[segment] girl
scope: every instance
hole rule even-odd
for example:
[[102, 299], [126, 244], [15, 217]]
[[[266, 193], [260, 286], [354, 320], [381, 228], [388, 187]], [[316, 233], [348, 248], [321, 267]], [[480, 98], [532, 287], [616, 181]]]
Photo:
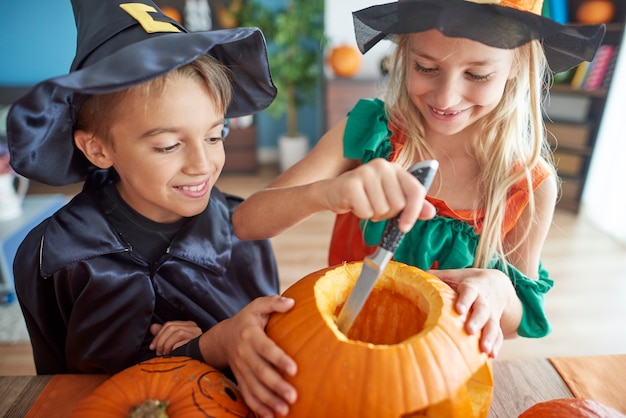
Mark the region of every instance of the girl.
[[[542, 94], [549, 67], [557, 73], [593, 57], [605, 31], [602, 26], [567, 28], [541, 16], [541, 1], [507, 0], [477, 3], [463, 0], [406, 0], [371, 7], [354, 13], [356, 40], [363, 53], [385, 37], [393, 36], [396, 48], [384, 100], [360, 100], [345, 120], [325, 134], [306, 158], [243, 203], [233, 214], [235, 233], [245, 239], [272, 237], [318, 211], [330, 210], [338, 214], [330, 247], [329, 264], [362, 259], [379, 243], [385, 220], [401, 212], [400, 228], [407, 233], [394, 256], [395, 260], [430, 270], [458, 292], [457, 312], [469, 315], [465, 326], [469, 333], [482, 332], [480, 349], [495, 358], [504, 338], [516, 336], [542, 337], [551, 330], [543, 311], [543, 297], [553, 284], [540, 265], [540, 253], [550, 225], [557, 196], [557, 178], [549, 157], [541, 111]], [[440, 168], [428, 195], [406, 169], [415, 162], [427, 159], [438, 159]]]

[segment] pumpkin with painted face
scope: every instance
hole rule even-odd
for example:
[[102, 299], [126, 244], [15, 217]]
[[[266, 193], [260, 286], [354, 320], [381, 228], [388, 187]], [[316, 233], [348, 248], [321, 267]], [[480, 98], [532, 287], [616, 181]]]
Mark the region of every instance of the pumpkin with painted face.
[[166, 357], [152, 359], [128, 368], [112, 376], [95, 389], [91, 394], [80, 402], [72, 413], [71, 418], [112, 418], [116, 417], [203, 418], [209, 417], [222, 418], [254, 418], [254, 414], [245, 403], [237, 386], [218, 370], [202, 362], [186, 357]]

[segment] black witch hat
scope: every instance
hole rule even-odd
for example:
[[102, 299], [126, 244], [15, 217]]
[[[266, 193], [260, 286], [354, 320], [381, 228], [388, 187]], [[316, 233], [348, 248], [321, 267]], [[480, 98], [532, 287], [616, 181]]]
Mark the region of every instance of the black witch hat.
[[81, 104], [90, 95], [108, 93], [128, 88], [161, 76], [196, 59], [203, 54], [211, 55], [228, 67], [233, 73], [233, 100], [227, 111], [226, 117], [235, 117], [252, 114], [266, 108], [274, 99], [276, 92], [270, 73], [264, 36], [258, 28], [239, 28], [197, 32], [188, 32], [181, 24], [166, 16], [151, 0], [136, 0], [131, 3], [115, 0], [72, 0], [77, 30], [77, 50], [69, 74], [41, 82], [12, 106], [7, 119], [7, 131], [12, 165], [15, 171], [31, 179], [52, 185], [62, 185], [82, 181], [93, 167], [74, 145], [73, 134], [77, 114]]
[[518, 47], [532, 40], [540, 40], [551, 70], [556, 73], [567, 70], [585, 61], [593, 60], [604, 36], [606, 29], [604, 25], [564, 25], [541, 15], [543, 0], [401, 0], [373, 6], [354, 12], [353, 17], [357, 43], [362, 53], [366, 52], [381, 40], [398, 35], [437, 29], [446, 36], [467, 38], [497, 48], [510, 49]]

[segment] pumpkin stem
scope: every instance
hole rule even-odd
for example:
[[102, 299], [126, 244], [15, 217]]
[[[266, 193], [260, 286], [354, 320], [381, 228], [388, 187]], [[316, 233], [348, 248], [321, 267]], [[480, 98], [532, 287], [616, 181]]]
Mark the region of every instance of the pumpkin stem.
[[169, 401], [162, 401], [151, 399], [147, 399], [141, 404], [133, 406], [127, 418], [168, 418], [166, 410], [169, 404]]

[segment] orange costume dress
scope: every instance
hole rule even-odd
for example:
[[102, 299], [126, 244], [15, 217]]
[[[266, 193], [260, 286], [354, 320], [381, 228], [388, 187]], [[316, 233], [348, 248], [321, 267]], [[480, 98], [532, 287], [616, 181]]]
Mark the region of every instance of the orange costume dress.
[[[457, 269], [473, 267], [478, 240], [482, 230], [483, 210], [453, 210], [442, 200], [427, 196], [428, 200], [437, 208], [437, 215], [431, 220], [419, 220], [404, 237], [394, 254], [394, 260], [425, 269]], [[344, 153], [347, 158], [360, 159], [363, 164], [375, 158], [395, 159], [404, 144], [404, 138], [394, 132], [394, 128], [388, 122], [383, 102], [377, 99], [365, 99], [358, 102], [349, 115], [344, 136]], [[543, 310], [544, 296], [553, 285], [547, 271], [540, 266], [537, 280], [530, 279], [510, 264], [505, 265], [496, 257], [489, 267], [501, 270], [509, 276], [523, 305], [524, 313], [518, 331], [519, 335], [527, 337], [543, 337], [552, 330]], [[333, 265], [348, 261], [362, 260], [365, 256], [372, 253], [380, 241], [386, 222], [374, 222], [359, 219], [351, 213], [337, 215], [332, 236], [329, 253], [329, 264]], [[503, 227], [503, 235], [507, 234], [515, 225], [528, 203], [528, 192], [525, 181], [521, 181], [508, 191], [506, 217]], [[532, 173], [534, 190], [551, 174], [545, 167], [538, 164]]]

